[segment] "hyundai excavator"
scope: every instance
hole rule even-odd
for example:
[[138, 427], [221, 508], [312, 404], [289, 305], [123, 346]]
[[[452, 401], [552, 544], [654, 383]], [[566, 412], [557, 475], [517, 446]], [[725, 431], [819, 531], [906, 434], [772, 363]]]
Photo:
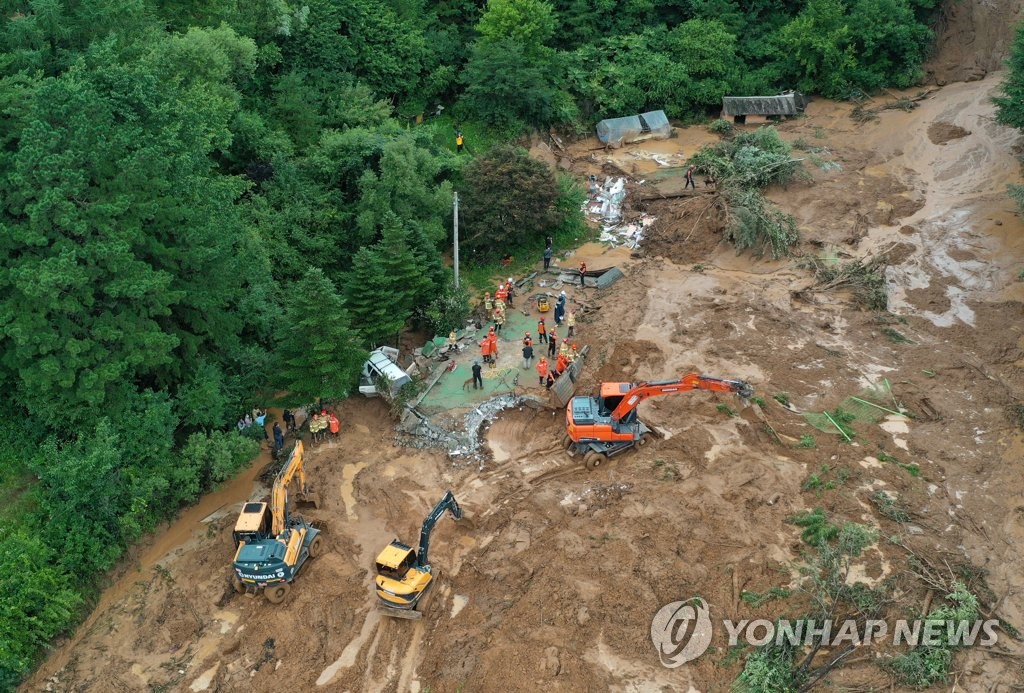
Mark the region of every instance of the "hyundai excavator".
[[710, 391], [735, 393], [745, 400], [753, 395], [753, 388], [744, 381], [721, 379], [689, 372], [680, 379], [637, 383], [601, 383], [598, 397], [584, 396], [573, 397], [566, 407], [567, 431], [562, 444], [571, 454], [582, 453], [584, 466], [589, 470], [599, 466], [603, 460], [637, 446], [644, 446], [653, 435], [650, 429], [638, 419], [638, 405], [647, 398], [699, 389]]
[[307, 560], [320, 554], [322, 542], [319, 530], [300, 516], [291, 513], [289, 487], [294, 479], [298, 486], [295, 500], [310, 502], [319, 507], [319, 498], [315, 491], [307, 485], [303, 464], [304, 445], [299, 441], [274, 481], [270, 504], [263, 502], [246, 502], [237, 520], [233, 535], [236, 546], [233, 568], [232, 584], [237, 592], [263, 590], [268, 601], [275, 604], [283, 601], [290, 590], [290, 585]]
[[375, 585], [381, 611], [391, 616], [408, 619], [418, 619], [423, 616], [417, 607], [433, 580], [432, 569], [428, 562], [430, 535], [437, 521], [448, 511], [455, 521], [462, 520], [463, 512], [450, 489], [426, 517], [421, 528], [418, 552], [396, 539], [380, 552], [375, 561], [376, 572]]

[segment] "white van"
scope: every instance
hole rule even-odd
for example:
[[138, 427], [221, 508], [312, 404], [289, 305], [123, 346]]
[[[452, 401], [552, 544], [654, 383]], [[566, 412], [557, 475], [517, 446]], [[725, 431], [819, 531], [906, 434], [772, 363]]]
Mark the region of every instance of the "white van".
[[391, 397], [395, 396], [405, 384], [412, 382], [411, 377], [397, 365], [399, 350], [392, 347], [380, 347], [370, 353], [368, 360], [364, 363], [359, 382], [359, 392], [368, 397], [379, 396], [376, 386], [379, 378], [384, 377], [391, 383], [391, 391], [386, 396]]

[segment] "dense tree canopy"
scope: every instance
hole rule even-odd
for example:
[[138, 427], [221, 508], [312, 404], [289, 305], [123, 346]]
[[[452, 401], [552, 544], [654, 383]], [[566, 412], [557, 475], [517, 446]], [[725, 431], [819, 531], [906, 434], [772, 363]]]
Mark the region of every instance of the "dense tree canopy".
[[[1017, 29], [1008, 64], [1009, 71], [1008, 75], [1000, 88], [1000, 94], [993, 99], [997, 107], [997, 121], [1003, 124], [1024, 130], [1024, 22]], [[1010, 196], [1017, 204], [1020, 209], [1024, 211], [1024, 186], [1013, 184], [1009, 184], [1008, 189]]]
[[466, 169], [465, 202], [463, 208], [465, 227], [462, 243], [469, 257], [479, 259], [494, 259], [501, 256], [506, 249], [527, 244], [532, 240], [539, 243], [545, 232], [561, 222], [556, 204], [559, 193], [558, 183], [552, 170], [545, 164], [529, 157], [525, 150], [510, 146], [503, 146], [486, 153], [475, 160]]
[[[366, 351], [412, 326], [444, 332], [466, 320], [467, 297], [444, 268], [454, 189], [462, 194], [464, 262], [485, 263], [505, 254], [539, 252], [545, 234], [573, 236], [581, 223], [579, 188], [514, 146], [501, 145], [532, 127], [566, 126], [583, 132], [601, 118], [663, 108], [674, 118], [700, 119], [728, 93], [743, 95], [796, 87], [835, 96], [915, 82], [929, 41], [930, 0], [487, 0], [173, 0], [5, 0], [0, 37], [0, 396], [12, 423], [7, 446], [19, 464], [1, 478], [23, 501], [0, 541], [0, 689], [10, 689], [33, 664], [44, 642], [73, 625], [99, 579], [133, 540], [234, 472], [253, 455], [254, 443], [232, 430], [232, 422], [255, 405], [302, 403], [349, 394]], [[999, 119], [1020, 127], [1022, 39], [1018, 38]], [[456, 154], [453, 132], [464, 126], [482, 135]]]
[[1009, 70], [1007, 77], [1000, 88], [1000, 94], [994, 98], [997, 108], [997, 119], [1000, 123], [1024, 130], [1024, 22], [1017, 29], [1008, 64]]

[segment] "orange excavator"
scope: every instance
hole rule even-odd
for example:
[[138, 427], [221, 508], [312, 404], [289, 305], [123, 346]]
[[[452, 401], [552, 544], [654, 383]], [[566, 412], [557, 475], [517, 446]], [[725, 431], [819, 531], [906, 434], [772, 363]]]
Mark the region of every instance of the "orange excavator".
[[735, 393], [745, 400], [753, 395], [753, 388], [746, 382], [739, 380], [728, 380], [690, 373], [678, 379], [637, 383], [602, 383], [597, 397], [587, 396], [574, 396], [566, 408], [567, 431], [562, 444], [571, 454], [582, 453], [584, 464], [588, 470], [599, 466], [605, 458], [612, 457], [633, 447], [645, 445], [653, 435], [650, 429], [638, 419], [639, 403], [651, 397], [695, 390]]

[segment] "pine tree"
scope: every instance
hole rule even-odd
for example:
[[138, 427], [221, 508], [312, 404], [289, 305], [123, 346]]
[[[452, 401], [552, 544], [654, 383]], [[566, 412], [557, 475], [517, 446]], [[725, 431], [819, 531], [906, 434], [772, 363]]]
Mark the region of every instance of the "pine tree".
[[299, 402], [308, 402], [320, 398], [331, 400], [343, 399], [352, 391], [368, 352], [362, 347], [359, 335], [351, 326], [351, 318], [336, 288], [319, 268], [311, 268], [289, 289], [279, 346], [282, 386], [289, 391], [292, 399]]
[[1017, 29], [1008, 64], [1010, 72], [1000, 88], [1003, 96], [998, 96], [993, 99], [997, 106], [997, 122], [1024, 130], [1024, 22]]
[[384, 227], [381, 240], [374, 246], [374, 251], [380, 259], [385, 282], [390, 286], [389, 293], [395, 297], [394, 309], [408, 320], [414, 309], [430, 296], [434, 287], [429, 268], [424, 264], [428, 259], [423, 257], [423, 249], [418, 253], [414, 251], [411, 243], [412, 229], [407, 225], [403, 225], [395, 215], [389, 214], [384, 217]]
[[383, 263], [378, 253], [371, 248], [362, 248], [354, 255], [352, 269], [346, 274], [344, 291], [345, 305], [351, 316], [352, 325], [362, 336], [366, 345], [375, 346], [393, 342], [409, 316], [398, 311], [395, 306], [392, 284], [384, 274]]

